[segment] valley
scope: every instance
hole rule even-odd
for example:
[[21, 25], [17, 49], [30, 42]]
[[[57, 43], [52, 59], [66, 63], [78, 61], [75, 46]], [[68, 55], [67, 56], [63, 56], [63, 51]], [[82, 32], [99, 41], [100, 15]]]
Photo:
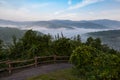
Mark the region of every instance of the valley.
[[107, 44], [112, 48], [119, 50], [120, 44], [119, 45], [120, 37], [120, 30], [117, 29], [120, 29], [120, 21], [110, 20], [105, 19], [97, 20], [85, 20], [79, 21], [63, 20], [58, 20], [42, 21], [22, 21], [24, 22], [16, 21], [4, 20], [0, 19], [0, 39], [2, 39], [6, 43], [10, 43], [12, 41], [12, 37], [15, 36], [16, 36], [17, 39], [21, 38], [23, 34], [24, 34], [26, 30], [30, 30], [31, 29], [35, 31], [37, 31], [44, 34], [49, 34], [53, 36], [53, 37], [58, 34], [62, 35], [61, 34], [61, 33], [66, 37], [72, 38], [73, 37], [78, 34], [82, 35], [81, 36], [81, 39], [83, 42], [86, 41], [87, 38], [91, 36], [95, 38], [101, 38], [104, 44]]

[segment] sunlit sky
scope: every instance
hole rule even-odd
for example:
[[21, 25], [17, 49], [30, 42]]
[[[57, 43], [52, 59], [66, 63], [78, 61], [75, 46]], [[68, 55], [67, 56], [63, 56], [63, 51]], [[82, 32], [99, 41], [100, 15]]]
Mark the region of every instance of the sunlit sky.
[[90, 20], [101, 19], [105, 19], [120, 20], [120, 0], [0, 0], [0, 19], [14, 20], [21, 21], [28, 21], [45, 20], [52, 20], [56, 19], [71, 20], [76, 20], [74, 21], [83, 20]]

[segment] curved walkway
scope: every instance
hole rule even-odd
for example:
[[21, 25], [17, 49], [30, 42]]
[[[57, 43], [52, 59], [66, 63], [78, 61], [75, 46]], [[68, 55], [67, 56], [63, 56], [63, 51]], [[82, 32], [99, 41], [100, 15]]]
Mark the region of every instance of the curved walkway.
[[61, 63], [57, 64], [58, 63], [54, 64], [46, 65], [34, 68], [29, 68], [25, 70], [19, 72], [11, 75], [7, 77], [3, 78], [0, 79], [1, 80], [25, 80], [30, 77], [35, 76], [42, 74], [44, 74], [50, 72], [51, 72], [62, 69], [70, 68], [73, 66], [71, 64], [67, 63]]

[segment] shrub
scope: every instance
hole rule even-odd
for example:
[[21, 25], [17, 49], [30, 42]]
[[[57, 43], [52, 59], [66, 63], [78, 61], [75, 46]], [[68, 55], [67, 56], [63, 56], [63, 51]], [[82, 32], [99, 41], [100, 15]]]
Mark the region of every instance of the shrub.
[[120, 70], [119, 66], [120, 68], [119, 62], [120, 64], [120, 57], [114, 54], [110, 54], [104, 53], [98, 50], [97, 49], [90, 46], [83, 46], [76, 48], [73, 52], [71, 56], [70, 60], [73, 65], [75, 65], [74, 69], [76, 73], [79, 77], [83, 77], [88, 80], [112, 80], [110, 79], [118, 80], [120, 77]]

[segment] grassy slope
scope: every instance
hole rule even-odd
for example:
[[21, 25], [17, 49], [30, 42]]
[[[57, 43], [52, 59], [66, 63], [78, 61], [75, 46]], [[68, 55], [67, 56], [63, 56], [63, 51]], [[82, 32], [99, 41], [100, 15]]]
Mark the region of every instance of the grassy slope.
[[28, 80], [83, 80], [79, 78], [78, 78], [72, 74], [72, 69], [64, 69], [66, 70], [61, 70], [53, 72], [46, 74], [45, 74], [38, 76], [27, 79]]

